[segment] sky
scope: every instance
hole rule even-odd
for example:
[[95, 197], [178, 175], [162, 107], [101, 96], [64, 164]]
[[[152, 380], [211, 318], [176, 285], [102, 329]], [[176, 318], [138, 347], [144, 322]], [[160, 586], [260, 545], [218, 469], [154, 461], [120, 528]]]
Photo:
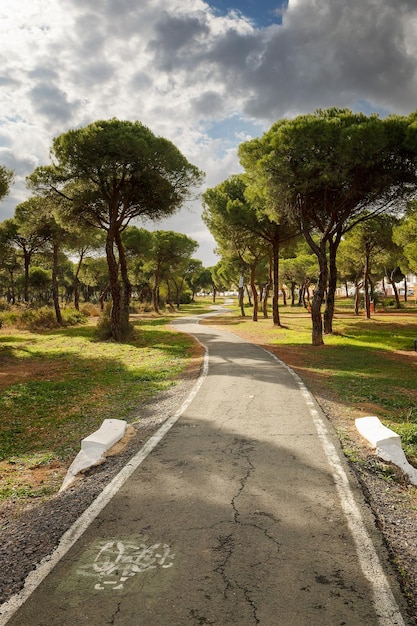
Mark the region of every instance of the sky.
[[[393, 113], [406, 115], [417, 109], [417, 0], [176, 0], [0, 0], [0, 163], [15, 170], [15, 182], [9, 196], [0, 203], [0, 221], [13, 216], [15, 206], [29, 196], [24, 179], [36, 166], [48, 164], [52, 139], [69, 129], [82, 127], [98, 119], [116, 118], [142, 122], [156, 134], [170, 139], [189, 160], [207, 173], [203, 190], [241, 171], [236, 151], [241, 142], [262, 135], [276, 120], [335, 106], [384, 116]], [[174, 217], [157, 223], [141, 222], [138, 226], [183, 232], [200, 244], [195, 254], [207, 266], [216, 264], [215, 243], [201, 219], [201, 199], [189, 203]]]

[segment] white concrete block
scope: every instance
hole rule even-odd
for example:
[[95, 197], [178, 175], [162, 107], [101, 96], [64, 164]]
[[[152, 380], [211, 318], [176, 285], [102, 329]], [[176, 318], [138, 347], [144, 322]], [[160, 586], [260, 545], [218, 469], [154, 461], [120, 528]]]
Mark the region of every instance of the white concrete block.
[[379, 447], [385, 443], [389, 443], [401, 447], [401, 437], [393, 431], [384, 426], [376, 416], [367, 416], [369, 417], [359, 418], [354, 421], [357, 429], [364, 438], [368, 440], [371, 445], [375, 448]]
[[409, 464], [402, 448], [401, 439], [398, 434], [384, 426], [376, 416], [369, 416], [364, 418], [359, 418], [355, 420], [355, 425], [360, 433], [376, 450], [377, 455], [382, 459], [398, 466], [408, 478], [413, 485], [417, 485], [417, 469]]
[[124, 436], [127, 426], [127, 422], [123, 420], [113, 419], [105, 419], [99, 429], [82, 440], [81, 445], [81, 449], [88, 455], [96, 456], [97, 452], [100, 451], [103, 453], [109, 449]]
[[396, 445], [384, 444], [382, 446], [377, 448], [377, 455], [384, 460], [395, 464], [401, 469], [413, 485], [417, 485], [417, 469], [415, 468], [408, 462], [403, 450]]
[[127, 426], [127, 422], [123, 420], [113, 419], [105, 419], [98, 430], [93, 433], [82, 440], [81, 445], [81, 449], [73, 461], [67, 472], [66, 476], [60, 489], [61, 492], [68, 487], [73, 481], [77, 474], [99, 463], [107, 450], [108, 450], [124, 436]]

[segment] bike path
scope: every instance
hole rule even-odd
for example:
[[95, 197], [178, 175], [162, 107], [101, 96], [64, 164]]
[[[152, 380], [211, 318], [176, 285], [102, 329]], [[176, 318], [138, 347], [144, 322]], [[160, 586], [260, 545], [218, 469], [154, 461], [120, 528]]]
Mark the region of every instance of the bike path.
[[227, 332], [200, 325], [191, 319], [176, 323], [177, 329], [194, 334], [208, 350], [208, 370], [191, 402], [149, 454], [133, 462], [126, 478], [84, 531], [25, 602], [6, 622], [11, 626], [70, 626], [79, 624], [129, 626], [174, 626], [214, 624], [220, 626], [300, 626], [341, 625], [392, 626], [406, 624], [404, 605], [373, 520], [360, 491], [341, 454], [336, 436], [301, 381], [283, 364], [266, 351]]

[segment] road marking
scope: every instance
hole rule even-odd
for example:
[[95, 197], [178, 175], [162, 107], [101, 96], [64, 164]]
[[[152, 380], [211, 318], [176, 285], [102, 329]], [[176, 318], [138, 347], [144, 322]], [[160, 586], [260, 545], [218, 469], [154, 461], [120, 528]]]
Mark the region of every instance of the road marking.
[[93, 561], [77, 567], [76, 572], [78, 576], [87, 577], [94, 585], [94, 590], [123, 590], [125, 582], [137, 574], [157, 569], [167, 569], [172, 567], [175, 555], [168, 544], [158, 542], [148, 546], [144, 539], [139, 537], [135, 539], [117, 540], [100, 540], [94, 547], [96, 552]]
[[202, 369], [199, 377], [188, 396], [178, 411], [166, 421], [104, 489], [101, 493], [76, 521], [63, 535], [58, 545], [53, 552], [42, 560], [36, 569], [27, 576], [24, 588], [12, 597], [0, 607], [0, 626], [4, 626], [14, 614], [30, 596], [76, 542], [128, 479], [158, 444], [186, 410], [198, 392], [208, 373], [208, 349], [202, 344], [205, 351]]
[[342, 466], [338, 452], [330, 438], [326, 425], [316, 408], [316, 403], [301, 378], [287, 365], [274, 354], [264, 349], [273, 359], [288, 370], [295, 379], [309, 409], [326, 457], [331, 469], [342, 508], [356, 546], [356, 551], [361, 569], [369, 583], [374, 597], [374, 605], [380, 626], [406, 626], [371, 538], [367, 532], [363, 518], [354, 497], [346, 472]]

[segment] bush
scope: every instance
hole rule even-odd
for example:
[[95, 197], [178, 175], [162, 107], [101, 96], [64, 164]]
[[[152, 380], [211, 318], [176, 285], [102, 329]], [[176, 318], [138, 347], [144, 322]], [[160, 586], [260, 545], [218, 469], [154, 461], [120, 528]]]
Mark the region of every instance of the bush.
[[81, 311], [79, 311], [72, 307], [69, 307], [62, 310], [62, 314], [63, 320], [65, 325], [75, 325], [83, 323], [86, 321], [86, 315]]
[[84, 303], [80, 308], [80, 310], [84, 316], [89, 317], [95, 317], [100, 315], [100, 310], [99, 306], [94, 304], [90, 302], [86, 303]]
[[0, 312], [0, 326], [3, 327], [14, 327], [17, 325], [17, 321], [19, 317], [19, 316], [16, 312], [12, 311], [3, 311], [5, 312]]
[[[0, 312], [0, 326], [13, 327], [21, 329], [27, 329], [33, 331], [57, 328], [59, 326], [56, 320], [55, 310], [47, 306], [39, 308], [27, 308], [20, 310], [16, 308], [10, 311]], [[85, 322], [86, 318], [82, 312], [78, 311], [71, 307], [62, 310], [62, 316], [65, 325], [76, 325]]]
[[57, 323], [55, 313], [51, 308], [45, 306], [38, 309], [27, 309], [21, 313], [18, 323], [18, 327], [27, 328], [30, 330], [51, 329], [57, 327]]
[[9, 311], [11, 310], [11, 305], [7, 302], [5, 300], [1, 300], [0, 298], [0, 312]]
[[[110, 317], [111, 313], [112, 303], [108, 302], [105, 307], [97, 325], [95, 334], [97, 339], [103, 341], [108, 340], [112, 338], [111, 323]], [[122, 326], [122, 340], [125, 341], [129, 340], [132, 336], [134, 332], [134, 328], [132, 324], [128, 323]]]

